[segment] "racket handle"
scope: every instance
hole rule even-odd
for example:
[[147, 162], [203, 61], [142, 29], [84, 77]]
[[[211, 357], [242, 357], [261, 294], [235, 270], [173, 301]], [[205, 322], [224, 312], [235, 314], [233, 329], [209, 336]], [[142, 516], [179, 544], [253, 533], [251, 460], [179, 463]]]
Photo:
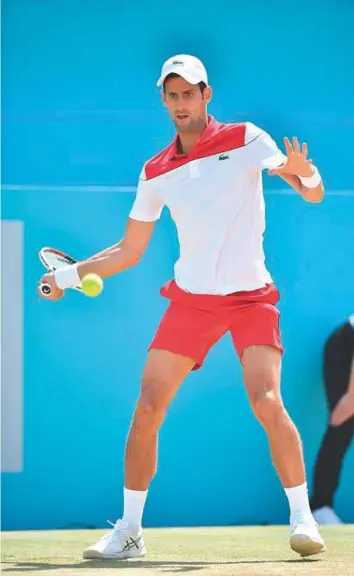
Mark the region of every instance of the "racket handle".
[[49, 284], [45, 283], [41, 285], [41, 290], [44, 295], [49, 295], [51, 292], [51, 286]]

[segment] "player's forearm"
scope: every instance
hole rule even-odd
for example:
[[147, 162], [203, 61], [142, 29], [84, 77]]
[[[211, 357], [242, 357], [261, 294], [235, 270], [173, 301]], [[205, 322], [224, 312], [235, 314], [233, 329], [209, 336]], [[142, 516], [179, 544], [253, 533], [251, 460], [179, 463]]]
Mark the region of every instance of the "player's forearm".
[[103, 256], [105, 256], [122, 246], [123, 242], [124, 242], [124, 238], [119, 241], [119, 242], [108, 248], [93, 255], [90, 259], [91, 260], [97, 259]]
[[140, 254], [126, 247], [122, 241], [117, 247], [113, 247], [85, 261], [79, 263], [77, 267], [80, 278], [81, 280], [86, 274], [93, 273], [98, 275], [102, 278], [112, 276], [129, 268], [137, 264], [140, 259]]
[[324, 194], [324, 187], [322, 181], [317, 187], [313, 188], [308, 188], [305, 186], [299, 181], [301, 186], [300, 193], [300, 194], [307, 202], [314, 203], [318, 203], [322, 201]]
[[299, 193], [304, 200], [310, 203], [318, 203], [322, 201], [324, 194], [324, 189], [322, 183], [314, 188], [308, 188], [303, 185], [297, 176], [292, 177], [297, 179], [296, 186], [292, 185]]
[[316, 188], [308, 188], [303, 185], [299, 177], [295, 175], [288, 174], [286, 175], [282, 175], [282, 178], [303, 197], [305, 201], [312, 203], [318, 203], [322, 201], [324, 194], [324, 189], [322, 181]]

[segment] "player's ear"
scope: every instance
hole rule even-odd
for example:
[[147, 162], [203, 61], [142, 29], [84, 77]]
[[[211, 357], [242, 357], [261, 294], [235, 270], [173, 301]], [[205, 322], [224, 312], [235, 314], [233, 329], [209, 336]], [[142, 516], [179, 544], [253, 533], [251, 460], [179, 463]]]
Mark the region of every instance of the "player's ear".
[[210, 86], [206, 86], [204, 90], [204, 98], [207, 104], [211, 101], [212, 97], [212, 88]]
[[164, 106], [167, 106], [166, 99], [166, 95], [164, 89], [161, 90], [161, 95], [162, 101]]

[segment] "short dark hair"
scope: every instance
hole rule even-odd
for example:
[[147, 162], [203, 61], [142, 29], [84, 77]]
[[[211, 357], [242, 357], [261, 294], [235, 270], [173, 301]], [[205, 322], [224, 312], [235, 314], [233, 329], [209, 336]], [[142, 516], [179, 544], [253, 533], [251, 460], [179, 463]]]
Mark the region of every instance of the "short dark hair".
[[[168, 79], [173, 78], [181, 77], [179, 74], [175, 73], [169, 73], [164, 80], [163, 85], [163, 89], [165, 93], [165, 84]], [[207, 86], [208, 85], [204, 82], [202, 81], [197, 84], [198, 85], [202, 95], [203, 95], [204, 91], [204, 90]]]

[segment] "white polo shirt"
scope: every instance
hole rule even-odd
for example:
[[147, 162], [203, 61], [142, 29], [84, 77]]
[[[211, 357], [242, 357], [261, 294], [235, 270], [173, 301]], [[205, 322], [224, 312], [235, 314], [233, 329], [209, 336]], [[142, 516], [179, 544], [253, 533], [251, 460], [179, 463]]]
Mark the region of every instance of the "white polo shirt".
[[268, 134], [251, 123], [229, 124], [219, 123], [209, 115], [209, 123], [197, 143], [189, 154], [178, 154], [177, 139], [161, 152], [145, 163], [140, 176], [136, 198], [129, 218], [141, 221], [154, 221], [159, 219], [163, 206], [167, 206], [176, 225], [180, 247], [180, 256], [175, 265], [175, 279], [178, 286], [191, 293], [224, 295], [240, 291], [248, 291], [260, 288], [273, 281], [266, 267], [263, 246], [263, 235], [265, 228], [265, 211], [261, 173], [264, 168], [275, 168], [285, 162], [285, 157]]

